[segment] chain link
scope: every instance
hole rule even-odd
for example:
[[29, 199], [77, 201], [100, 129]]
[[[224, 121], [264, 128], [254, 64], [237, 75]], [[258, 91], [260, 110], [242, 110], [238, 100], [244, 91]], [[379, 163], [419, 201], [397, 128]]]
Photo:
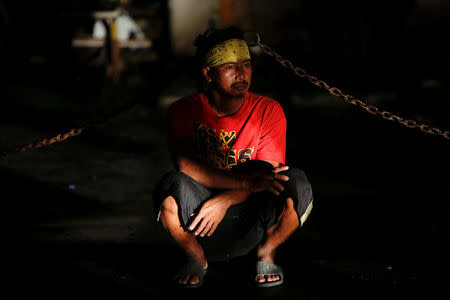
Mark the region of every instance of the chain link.
[[80, 128], [76, 129], [72, 129], [68, 132], [63, 134], [59, 134], [56, 136], [49, 139], [43, 139], [37, 142], [26, 145], [5, 153], [3, 153], [3, 156], [10, 155], [8, 154], [20, 153], [46, 146], [50, 145], [54, 143], [63, 141], [71, 137], [75, 136], [80, 135], [84, 128]]
[[[31, 143], [27, 145], [20, 147], [14, 149], [10, 151], [0, 153], [0, 156], [6, 156], [12, 154], [25, 152], [31, 150], [50, 145], [54, 143], [61, 142], [67, 139], [81, 134], [83, 131], [100, 124], [104, 123], [110, 119], [130, 109], [139, 103], [139, 98], [113, 110], [107, 115], [83, 123], [83, 127], [71, 130], [63, 134], [59, 134], [56, 136], [49, 139], [45, 138], [37, 142]], [[118, 93], [113, 93], [114, 97], [118, 97]]]
[[[326, 90], [331, 94], [335, 96], [340, 97], [346, 102], [353, 105], [361, 107], [371, 114], [377, 115], [389, 121], [395, 121], [409, 128], [419, 128], [422, 132], [434, 135], [438, 135], [450, 140], [450, 131], [445, 131], [423, 124], [418, 124], [417, 121], [405, 119], [387, 111], [380, 111], [376, 106], [370, 105], [350, 95], [345, 94], [339, 89], [330, 85], [314, 76], [308, 74], [305, 70], [300, 67], [295, 66], [292, 62], [284, 58], [275, 52], [269, 47], [261, 43], [258, 35], [258, 41], [254, 43], [259, 46], [265, 53], [275, 58], [283, 66], [292, 70], [298, 76], [306, 79], [315, 85]], [[86, 128], [79, 128], [77, 129], [72, 129], [68, 132], [63, 134], [59, 134], [53, 138], [40, 140], [40, 141], [23, 146], [11, 151], [0, 154], [4, 156], [11, 154], [24, 152], [53, 144], [81, 134], [81, 132]]]
[[254, 43], [259, 46], [264, 52], [272, 57], [285, 67], [292, 70], [298, 76], [306, 79], [313, 84], [328, 91], [331, 94], [335, 96], [340, 97], [346, 102], [364, 109], [371, 114], [380, 116], [384, 119], [397, 122], [409, 128], [418, 128], [423, 132], [434, 135], [438, 135], [450, 140], [450, 131], [444, 131], [437, 128], [431, 127], [425, 124], [419, 124], [415, 121], [402, 118], [388, 111], [381, 111], [376, 106], [368, 104], [350, 95], [346, 95], [338, 88], [329, 86], [327, 83], [314, 76], [308, 74], [304, 69], [297, 67], [288, 60], [284, 58], [275, 52], [269, 47], [261, 43], [258, 36], [258, 41]]

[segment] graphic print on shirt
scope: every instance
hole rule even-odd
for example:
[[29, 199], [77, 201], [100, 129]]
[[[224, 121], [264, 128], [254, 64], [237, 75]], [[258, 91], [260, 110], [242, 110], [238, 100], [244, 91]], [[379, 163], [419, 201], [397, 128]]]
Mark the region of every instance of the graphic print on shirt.
[[232, 149], [237, 138], [236, 131], [232, 131], [228, 132], [222, 129], [218, 132], [213, 128], [209, 128], [205, 125], [197, 121], [194, 128], [195, 136], [195, 146], [201, 157], [205, 157], [210, 164], [215, 167], [220, 169], [229, 170], [236, 165], [250, 160], [255, 147], [243, 149]]

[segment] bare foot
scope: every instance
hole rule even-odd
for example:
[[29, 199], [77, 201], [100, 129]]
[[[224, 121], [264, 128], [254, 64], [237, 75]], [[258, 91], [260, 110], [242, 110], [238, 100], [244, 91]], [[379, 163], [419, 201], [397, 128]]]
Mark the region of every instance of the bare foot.
[[[200, 281], [199, 277], [196, 275], [192, 276], [182, 276], [175, 278], [180, 285], [195, 285], [199, 283]], [[198, 262], [204, 267], [202, 268], [207, 269], [208, 265], [207, 261], [205, 259], [203, 262]]]
[[[266, 247], [260, 246], [259, 246], [257, 250], [257, 256], [258, 260], [263, 261], [265, 261], [274, 264], [274, 260], [276, 251], [276, 249], [270, 249]], [[280, 280], [280, 276], [278, 275], [267, 275], [259, 274], [258, 273], [257, 278], [258, 283], [271, 282]]]

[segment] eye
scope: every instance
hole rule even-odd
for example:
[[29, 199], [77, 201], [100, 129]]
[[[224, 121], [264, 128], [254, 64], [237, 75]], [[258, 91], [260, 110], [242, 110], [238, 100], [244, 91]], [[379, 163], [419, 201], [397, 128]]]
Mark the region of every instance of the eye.
[[226, 65], [226, 69], [231, 70], [235, 68], [236, 67], [232, 64], [228, 64], [230, 65]]

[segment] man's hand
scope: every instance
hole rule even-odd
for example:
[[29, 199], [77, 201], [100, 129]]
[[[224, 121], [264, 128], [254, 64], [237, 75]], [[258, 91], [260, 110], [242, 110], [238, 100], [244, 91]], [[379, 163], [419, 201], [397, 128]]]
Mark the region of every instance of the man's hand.
[[[191, 230], [195, 229], [198, 224], [198, 227], [195, 231], [195, 235], [199, 235], [203, 238], [205, 235], [210, 236], [213, 234], [217, 227], [224, 217], [230, 205], [228, 201], [219, 195], [215, 197], [208, 200], [204, 203], [199, 211], [195, 217], [189, 228]], [[194, 214], [191, 215], [193, 218]]]
[[282, 190], [283, 192], [284, 186], [278, 181], [288, 181], [289, 177], [285, 175], [278, 173], [289, 169], [289, 166], [280, 166], [273, 169], [272, 172], [265, 172], [252, 177], [248, 179], [248, 190], [251, 192], [259, 192], [267, 190], [271, 192], [276, 195], [279, 195]]

